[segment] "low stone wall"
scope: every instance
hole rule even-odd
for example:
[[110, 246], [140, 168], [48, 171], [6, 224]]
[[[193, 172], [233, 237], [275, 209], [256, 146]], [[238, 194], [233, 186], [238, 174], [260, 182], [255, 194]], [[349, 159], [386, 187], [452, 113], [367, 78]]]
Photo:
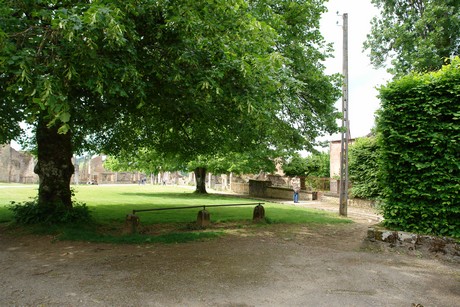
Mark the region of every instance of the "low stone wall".
[[249, 184], [247, 183], [238, 183], [232, 182], [231, 184], [231, 188], [232, 192], [239, 194], [249, 195]]
[[322, 201], [331, 203], [339, 205], [339, 196], [335, 194], [327, 193], [322, 193], [321, 200]]
[[[249, 180], [249, 196], [268, 198], [279, 199], [293, 199], [293, 191], [291, 188], [277, 187], [271, 186], [271, 181], [255, 180]], [[318, 199], [318, 194], [315, 192], [308, 192], [303, 190], [299, 192], [299, 200], [311, 200], [315, 198]]]
[[445, 258], [451, 261], [460, 262], [460, 244], [453, 239], [444, 237], [438, 237], [426, 235], [422, 235], [400, 231], [392, 231], [379, 226], [373, 226], [368, 228], [367, 239], [372, 242], [381, 242], [391, 248], [401, 249], [415, 253], [428, 253]]
[[[266, 191], [266, 197], [278, 199], [293, 199], [293, 190], [289, 188], [273, 187], [268, 187]], [[313, 196], [313, 192], [309, 192], [301, 190], [299, 193], [299, 200], [302, 201], [311, 200], [313, 199], [312, 194]]]
[[[358, 208], [374, 208], [377, 206], [377, 202], [372, 200], [353, 198], [349, 198], [348, 201], [348, 206]], [[321, 201], [332, 203], [339, 205], [339, 195], [331, 193], [323, 193], [321, 197]]]
[[373, 200], [361, 199], [356, 198], [352, 198], [350, 199], [349, 200], [349, 204], [351, 207], [364, 208], [374, 208], [377, 206], [377, 202]]
[[267, 188], [271, 186], [271, 182], [270, 181], [260, 180], [249, 180], [249, 194], [250, 196], [259, 197], [268, 197], [267, 192]]
[[[289, 188], [277, 187], [268, 187], [265, 192], [266, 197], [280, 199], [293, 199], [293, 190]], [[299, 200], [305, 200], [305, 193], [301, 192], [299, 192]]]

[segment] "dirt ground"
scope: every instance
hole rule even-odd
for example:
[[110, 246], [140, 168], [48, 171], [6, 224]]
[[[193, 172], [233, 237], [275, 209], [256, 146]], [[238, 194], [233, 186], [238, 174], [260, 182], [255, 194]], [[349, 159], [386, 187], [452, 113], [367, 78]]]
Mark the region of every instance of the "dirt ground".
[[[271, 225], [267, 227], [254, 227], [229, 230], [227, 235], [217, 239], [180, 244], [126, 245], [97, 244], [81, 242], [54, 242], [51, 237], [39, 236], [16, 237], [0, 232], [0, 306], [409, 306], [420, 304], [424, 306], [460, 306], [460, 263], [433, 253], [407, 252], [384, 247], [381, 243], [369, 242], [365, 239], [368, 226], [376, 221], [376, 215], [369, 211], [352, 209], [349, 215], [355, 222], [350, 224], [319, 227]], [[323, 209], [328, 210], [327, 206], [316, 204]], [[307, 203], [303, 206], [313, 206]]]

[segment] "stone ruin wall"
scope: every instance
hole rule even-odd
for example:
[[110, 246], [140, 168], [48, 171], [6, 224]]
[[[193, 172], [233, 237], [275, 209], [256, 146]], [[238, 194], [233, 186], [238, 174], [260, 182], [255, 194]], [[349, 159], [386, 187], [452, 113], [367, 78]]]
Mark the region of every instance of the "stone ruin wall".
[[36, 161], [34, 157], [30, 154], [25, 152], [18, 151], [13, 148], [9, 145], [0, 146], [0, 182], [15, 183], [38, 183], [38, 176], [34, 172], [34, 168]]
[[[193, 172], [186, 176], [182, 176], [177, 173], [166, 173], [158, 176], [151, 180], [150, 176], [136, 172], [112, 172], [105, 169], [103, 165], [104, 160], [101, 156], [97, 156], [89, 160], [79, 164], [76, 168], [76, 174], [72, 175], [71, 184], [89, 183], [91, 180], [100, 184], [113, 183], [136, 183], [145, 178], [150, 182], [160, 183], [164, 181], [168, 184], [178, 184], [193, 185], [194, 181]], [[9, 145], [0, 146], [0, 182], [25, 183], [38, 183], [39, 179], [33, 170], [36, 162], [35, 158], [29, 153], [18, 151], [13, 148]], [[289, 178], [283, 175], [281, 168], [278, 164], [276, 174], [265, 174], [265, 173], [241, 175], [242, 176], [235, 175], [231, 177], [226, 175], [216, 175], [212, 174], [211, 179], [206, 178], [207, 186], [221, 190], [232, 189], [236, 188], [240, 192], [249, 192], [248, 183], [249, 179], [270, 180], [273, 186], [283, 187], [289, 185]], [[338, 161], [340, 158], [340, 142], [331, 142], [331, 174], [338, 166]], [[243, 186], [238, 189], [239, 185]]]

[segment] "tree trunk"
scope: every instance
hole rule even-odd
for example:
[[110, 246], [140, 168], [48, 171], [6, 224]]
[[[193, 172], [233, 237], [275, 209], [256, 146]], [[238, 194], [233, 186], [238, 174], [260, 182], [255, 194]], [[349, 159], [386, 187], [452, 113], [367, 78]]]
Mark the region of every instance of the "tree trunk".
[[200, 167], [198, 167], [194, 170], [196, 182], [196, 188], [195, 193], [206, 194], [207, 194], [206, 187], [206, 180], [205, 182], [206, 176], [206, 168]]
[[39, 177], [38, 205], [48, 207], [52, 209], [61, 204], [66, 208], [71, 209], [72, 205], [70, 183], [71, 177], [74, 172], [74, 167], [72, 163], [72, 156], [71, 135], [69, 132], [65, 134], [59, 134], [56, 126], [49, 128], [43, 120], [40, 120], [37, 129], [36, 134], [38, 150], [38, 162], [35, 167], [34, 171]]

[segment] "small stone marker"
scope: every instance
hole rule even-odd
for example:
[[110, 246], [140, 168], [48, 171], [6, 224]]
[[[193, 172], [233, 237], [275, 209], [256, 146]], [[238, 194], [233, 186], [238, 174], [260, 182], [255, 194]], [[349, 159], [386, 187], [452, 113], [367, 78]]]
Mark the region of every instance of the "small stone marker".
[[125, 233], [129, 233], [134, 234], [137, 232], [137, 227], [139, 226], [140, 222], [140, 221], [139, 217], [133, 214], [127, 214], [126, 216], [124, 230], [123, 232]]
[[263, 206], [259, 204], [254, 208], [253, 215], [253, 221], [257, 221], [261, 220], [265, 218], [265, 210]]
[[204, 209], [198, 212], [197, 219], [197, 223], [199, 226], [204, 227], [208, 226], [210, 223], [210, 216], [209, 212]]

